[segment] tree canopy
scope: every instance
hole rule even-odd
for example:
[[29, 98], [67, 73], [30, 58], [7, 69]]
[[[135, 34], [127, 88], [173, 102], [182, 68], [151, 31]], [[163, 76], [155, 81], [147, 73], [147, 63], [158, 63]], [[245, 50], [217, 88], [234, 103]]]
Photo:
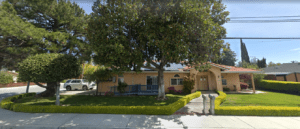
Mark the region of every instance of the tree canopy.
[[70, 1], [62, 0], [45, 0], [41, 1], [25, 0], [5, 0], [0, 7], [0, 53], [0, 66], [4, 66], [10, 69], [17, 69], [16, 64], [30, 55], [41, 53], [60, 53], [72, 55], [81, 60], [88, 60], [91, 54], [88, 43], [85, 39], [85, 30], [89, 16], [85, 14], [84, 10], [79, 7], [76, 3], [71, 3]]
[[222, 52], [223, 55], [221, 56], [220, 63], [221, 64], [232, 66], [235, 66], [235, 62], [237, 61], [236, 57], [236, 53], [230, 49], [230, 46], [227, 46], [227, 49], [223, 50], [223, 54]]
[[96, 54], [93, 58], [97, 64], [102, 64], [121, 71], [130, 71], [132, 68], [139, 72], [141, 67], [153, 70], [158, 71], [159, 92], [159, 96], [164, 98], [164, 89], [163, 76], [164, 66], [169, 67], [171, 63], [180, 63], [182, 60], [186, 64], [192, 65], [206, 62], [213, 57], [217, 57], [220, 50], [224, 46], [222, 38], [225, 38], [226, 30], [221, 25], [225, 23], [230, 12], [224, 11], [225, 7], [220, 1], [216, 0], [205, 1], [199, 0], [177, 0], [173, 1], [167, 0], [152, 1], [140, 0], [126, 0], [122, 1], [118, 0], [101, 1], [97, 0], [94, 4], [87, 31], [87, 36]]

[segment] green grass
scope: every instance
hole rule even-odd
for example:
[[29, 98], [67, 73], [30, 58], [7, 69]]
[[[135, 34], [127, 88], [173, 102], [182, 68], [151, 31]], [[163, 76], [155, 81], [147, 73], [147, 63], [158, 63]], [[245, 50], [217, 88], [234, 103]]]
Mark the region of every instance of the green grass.
[[227, 94], [226, 100], [219, 106], [276, 106], [295, 107], [300, 107], [300, 96], [298, 95], [294, 95], [282, 93], [272, 92], [266, 91], [262, 91], [267, 93], [255, 94]]
[[[60, 103], [64, 105], [73, 106], [165, 106], [173, 103], [186, 95], [177, 95], [167, 94], [166, 97], [170, 98], [166, 101], [158, 101], [154, 98], [158, 96], [139, 96], [121, 97], [123, 96], [115, 97], [101, 97], [97, 96], [79, 95], [61, 95], [60, 98]], [[54, 97], [40, 98], [37, 99], [33, 97], [26, 97], [16, 101], [15, 103], [20, 103], [30, 105], [55, 105], [56, 98]]]

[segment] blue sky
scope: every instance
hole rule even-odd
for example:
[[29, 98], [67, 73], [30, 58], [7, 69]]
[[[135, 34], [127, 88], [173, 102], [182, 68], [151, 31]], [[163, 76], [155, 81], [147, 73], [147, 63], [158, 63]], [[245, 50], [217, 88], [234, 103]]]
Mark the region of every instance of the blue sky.
[[[267, 0], [263, 1], [257, 0], [244, 0], [240, 1], [236, 0], [223, 0], [223, 3], [227, 6], [226, 10], [230, 12], [229, 17], [248, 17], [271, 16], [295, 16], [300, 15], [300, 7], [299, 9], [300, 2], [293, 1], [273, 0]], [[278, 63], [290, 63], [290, 61], [295, 60], [300, 61], [300, 40], [288, 39], [283, 40], [273, 39], [263, 40], [261, 39], [257, 40], [243, 39], [243, 41], [246, 45], [250, 58], [255, 57], [261, 59], [265, 56], [267, 63], [271, 61]], [[224, 27], [226, 28], [227, 32], [227, 37], [300, 37], [300, 22], [283, 22], [279, 23], [225, 23]], [[231, 48], [237, 55], [238, 62], [241, 60], [240, 49], [240, 39], [228, 39], [223, 41], [230, 43]], [[88, 1], [89, 0], [76, 0], [75, 2], [79, 4], [86, 12], [88, 14], [92, 12], [91, 7], [93, 5], [92, 0]], [[252, 19], [255, 20], [264, 20], [262, 19]]]

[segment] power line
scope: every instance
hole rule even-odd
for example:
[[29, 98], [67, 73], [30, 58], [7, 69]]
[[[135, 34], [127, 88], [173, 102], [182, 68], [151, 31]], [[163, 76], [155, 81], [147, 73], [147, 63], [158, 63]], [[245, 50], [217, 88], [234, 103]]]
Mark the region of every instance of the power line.
[[300, 39], [300, 37], [224, 37], [226, 38], [222, 38], [225, 39]]
[[300, 17], [300, 16], [262, 16], [260, 17], [228, 17], [231, 19], [237, 19], [250, 18], [274, 18], [287, 17]]
[[268, 23], [283, 22], [300, 22], [300, 19], [286, 19], [282, 20], [233, 20], [226, 22], [229, 23]]

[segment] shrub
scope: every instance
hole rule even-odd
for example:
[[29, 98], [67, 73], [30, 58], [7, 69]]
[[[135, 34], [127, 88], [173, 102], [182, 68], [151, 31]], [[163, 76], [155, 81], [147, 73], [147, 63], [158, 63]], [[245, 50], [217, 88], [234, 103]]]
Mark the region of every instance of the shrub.
[[200, 97], [201, 93], [201, 92], [197, 91], [196, 93], [190, 94], [171, 104], [166, 106], [60, 106], [52, 105], [48, 106], [42, 105], [31, 105], [19, 104], [15, 104], [10, 100], [13, 98], [18, 98], [18, 95], [6, 98], [1, 101], [1, 106], [2, 108], [3, 100], [9, 100], [10, 104], [10, 110], [12, 110], [16, 112], [20, 112], [39, 113], [90, 113], [97, 114], [95, 113], [106, 114], [137, 114], [158, 115], [170, 115], [177, 111], [179, 109], [186, 105], [189, 101], [197, 97]]
[[14, 82], [13, 81], [13, 76], [11, 74], [4, 72], [0, 72], [0, 84], [6, 84]]
[[123, 82], [119, 82], [118, 85], [118, 87], [117, 88], [120, 93], [124, 93], [125, 92], [125, 88], [128, 86], [127, 83]]
[[224, 87], [223, 86], [223, 91], [230, 91], [230, 88]]
[[114, 93], [110, 91], [106, 91], [104, 95], [107, 96], [114, 96]]
[[182, 90], [178, 90], [178, 91], [175, 92], [179, 94], [183, 93], [183, 91]]
[[241, 89], [247, 89], [249, 86], [247, 83], [241, 82], [240, 81], [240, 85]]
[[262, 80], [257, 87], [257, 88], [267, 90], [281, 92], [295, 94], [300, 94], [300, 83], [298, 82], [294, 82], [280, 81], [266, 80]]
[[174, 94], [176, 91], [174, 87], [168, 87], [169, 91], [170, 94]]
[[190, 94], [192, 89], [194, 89], [194, 86], [195, 82], [192, 78], [191, 80], [188, 76], [185, 76], [183, 82], [183, 92]]

